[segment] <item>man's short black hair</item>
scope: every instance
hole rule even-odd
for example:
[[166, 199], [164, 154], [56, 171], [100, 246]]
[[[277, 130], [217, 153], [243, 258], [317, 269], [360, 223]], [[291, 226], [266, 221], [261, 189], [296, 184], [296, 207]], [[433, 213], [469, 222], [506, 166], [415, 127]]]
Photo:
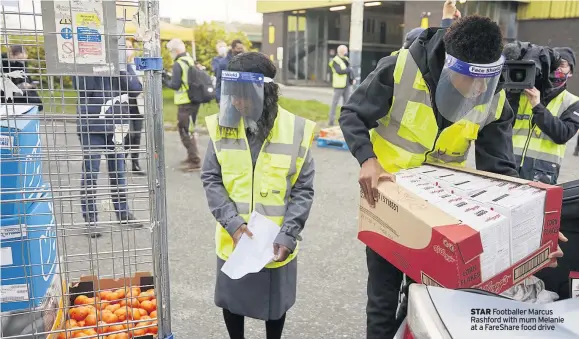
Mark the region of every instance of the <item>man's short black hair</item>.
[[233, 49], [239, 44], [243, 45], [242, 41], [238, 39], [234, 39], [236, 40], [233, 40], [231, 44], [231, 48]]
[[476, 15], [470, 15], [457, 20], [448, 28], [444, 36], [444, 40], [445, 48], [447, 53], [462, 61], [470, 63], [486, 64], [496, 62], [501, 56], [503, 49], [503, 40], [502, 33], [499, 26], [489, 18]]

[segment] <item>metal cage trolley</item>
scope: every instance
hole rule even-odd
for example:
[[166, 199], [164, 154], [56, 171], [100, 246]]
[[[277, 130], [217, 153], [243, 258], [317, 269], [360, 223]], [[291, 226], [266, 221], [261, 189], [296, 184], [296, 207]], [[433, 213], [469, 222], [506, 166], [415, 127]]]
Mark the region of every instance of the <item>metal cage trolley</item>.
[[161, 77], [162, 65], [159, 24], [159, 3], [155, 1], [66, 0], [62, 1], [2, 0], [0, 23], [1, 70], [0, 135], [0, 290], [1, 322], [0, 335], [3, 339], [22, 338], [54, 339], [73, 338], [140, 339], [173, 338], [171, 330], [163, 135]]

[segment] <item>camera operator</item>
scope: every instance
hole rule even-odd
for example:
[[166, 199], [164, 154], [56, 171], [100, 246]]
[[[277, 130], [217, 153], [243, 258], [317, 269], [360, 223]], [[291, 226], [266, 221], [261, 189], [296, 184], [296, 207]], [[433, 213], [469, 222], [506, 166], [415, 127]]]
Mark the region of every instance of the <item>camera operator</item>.
[[519, 173], [521, 178], [552, 184], [556, 184], [567, 143], [579, 131], [579, 115], [574, 112], [579, 112], [579, 98], [566, 90], [566, 83], [573, 73], [576, 59], [574, 51], [567, 47], [552, 49], [533, 45], [527, 52], [531, 59], [539, 62], [541, 70], [537, 75], [535, 87], [526, 90], [521, 94], [508, 96], [509, 103], [517, 113], [513, 129], [513, 146]]

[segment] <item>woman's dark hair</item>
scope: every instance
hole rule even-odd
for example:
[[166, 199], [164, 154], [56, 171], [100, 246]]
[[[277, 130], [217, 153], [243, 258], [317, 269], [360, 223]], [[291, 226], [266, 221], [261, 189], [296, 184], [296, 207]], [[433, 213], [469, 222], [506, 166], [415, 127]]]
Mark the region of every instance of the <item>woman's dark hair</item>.
[[[276, 76], [277, 70], [272, 61], [264, 54], [257, 52], [247, 52], [235, 56], [229, 61], [227, 69], [229, 71], [246, 72], [259, 73], [272, 79]], [[264, 101], [263, 112], [258, 122], [257, 122], [260, 127], [260, 131], [269, 134], [277, 115], [277, 108], [279, 97], [279, 86], [273, 82], [264, 83]], [[232, 131], [223, 131], [227, 133]]]
[[462, 61], [470, 63], [487, 64], [499, 60], [503, 50], [503, 37], [499, 26], [489, 18], [476, 15], [470, 15], [457, 20], [448, 28], [444, 36], [444, 44], [447, 53]]

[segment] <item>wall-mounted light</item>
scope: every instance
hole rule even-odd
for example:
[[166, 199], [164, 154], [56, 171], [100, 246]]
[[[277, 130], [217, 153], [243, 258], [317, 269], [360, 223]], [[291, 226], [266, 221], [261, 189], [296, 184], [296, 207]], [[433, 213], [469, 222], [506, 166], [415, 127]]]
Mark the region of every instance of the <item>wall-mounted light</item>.
[[380, 6], [381, 4], [381, 2], [367, 2], [369, 3], [365, 3], [364, 6], [367, 7]]
[[332, 11], [338, 11], [346, 9], [346, 6], [337, 6], [335, 7], [330, 7], [329, 10]]

